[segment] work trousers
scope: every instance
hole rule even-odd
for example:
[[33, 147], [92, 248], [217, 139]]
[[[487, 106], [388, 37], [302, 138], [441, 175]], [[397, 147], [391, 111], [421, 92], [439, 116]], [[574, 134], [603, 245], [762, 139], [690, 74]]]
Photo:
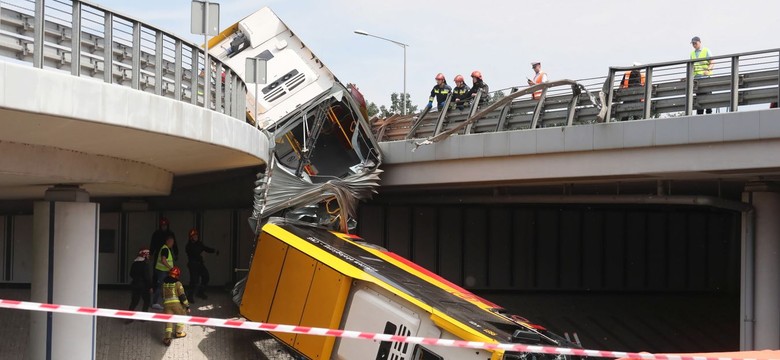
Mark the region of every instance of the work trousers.
[[193, 262], [189, 262], [188, 266], [190, 277], [190, 282], [189, 286], [190, 290], [190, 296], [188, 297], [191, 301], [194, 297], [196, 295], [203, 297], [204, 291], [210, 280], [210, 275], [208, 270], [203, 263]]
[[133, 287], [132, 290], [131, 300], [129, 310], [134, 311], [138, 304], [141, 299], [143, 300], [142, 311], [147, 312], [149, 308], [150, 304], [150, 293], [148, 288], [141, 288]]
[[[186, 315], [186, 311], [179, 301], [175, 302], [165, 303], [163, 312], [166, 314], [179, 315]], [[172, 338], [173, 326], [175, 324], [168, 322], [165, 329], [165, 338], [168, 339]], [[176, 323], [176, 330], [177, 338], [184, 330], [184, 323]]]

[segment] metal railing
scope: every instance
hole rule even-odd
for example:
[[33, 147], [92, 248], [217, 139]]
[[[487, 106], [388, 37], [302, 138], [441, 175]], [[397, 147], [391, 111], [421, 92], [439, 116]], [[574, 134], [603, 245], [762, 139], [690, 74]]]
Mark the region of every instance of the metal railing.
[[[0, 55], [39, 68], [53, 69], [69, 73], [75, 76], [99, 79], [106, 83], [116, 84], [200, 106], [207, 104], [210, 109], [244, 121], [246, 117], [246, 85], [233, 70], [211, 56], [209, 60], [212, 77], [208, 82], [202, 76], [206, 65], [204, 53], [199, 46], [139, 20], [123, 15], [86, 1], [76, 0], [0, 0]], [[204, 86], [210, 86], [209, 99], [204, 98]]]
[[[587, 90], [602, 100], [600, 105], [605, 111], [592, 104], [584, 93], [577, 93], [567, 86], [552, 87], [541, 93], [540, 99], [533, 99], [531, 95], [524, 95], [491, 112], [462, 130], [459, 134], [469, 134], [552, 127], [571, 126], [599, 122], [598, 114], [606, 114], [602, 121], [609, 122], [690, 115], [696, 110], [712, 109], [716, 112], [732, 112], [777, 102], [780, 97], [780, 49], [764, 50], [706, 58], [715, 62], [713, 72], [710, 76], [696, 79], [694, 75], [694, 62], [703, 60], [682, 60], [629, 67], [610, 67], [607, 77], [596, 77], [577, 80]], [[398, 116], [374, 122], [374, 127], [379, 141], [430, 138], [443, 131], [454, 128], [476, 113], [475, 108], [460, 110], [449, 109], [445, 112], [429, 112], [404, 117]], [[623, 74], [636, 69], [645, 77], [644, 85], [632, 87], [622, 87]], [[495, 102], [502, 97], [527, 88], [526, 85], [491, 92], [486, 105], [471, 104], [473, 106], [485, 106]]]

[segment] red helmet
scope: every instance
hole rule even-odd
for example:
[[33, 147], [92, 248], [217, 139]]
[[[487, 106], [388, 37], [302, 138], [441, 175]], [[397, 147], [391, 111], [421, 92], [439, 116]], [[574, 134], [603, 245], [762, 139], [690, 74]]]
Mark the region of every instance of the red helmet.
[[165, 225], [165, 226], [169, 225], [169, 220], [165, 217], [161, 217], [159, 221], [159, 224], [161, 227]]
[[454, 79], [454, 80], [456, 83], [460, 82], [464, 82], [464, 79], [462, 75], [457, 75]]
[[440, 80], [445, 81], [445, 77], [442, 73], [438, 73], [435, 78], [435, 80]]
[[191, 228], [189, 232], [189, 238], [192, 239], [194, 237], [199, 235], [199, 234], [196, 228]]
[[173, 266], [169, 271], [169, 276], [173, 278], [178, 279], [180, 276], [181, 271], [179, 267], [177, 266]]
[[482, 79], [482, 75], [480, 71], [476, 70], [471, 73], [471, 77], [475, 78]]
[[146, 248], [141, 248], [138, 253], [138, 256], [146, 257], [150, 256], [150, 250]]

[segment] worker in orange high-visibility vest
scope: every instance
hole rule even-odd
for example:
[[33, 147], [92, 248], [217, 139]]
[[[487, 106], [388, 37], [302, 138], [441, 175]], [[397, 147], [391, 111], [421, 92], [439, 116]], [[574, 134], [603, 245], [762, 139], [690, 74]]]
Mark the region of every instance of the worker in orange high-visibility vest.
[[[645, 84], [645, 74], [638, 69], [634, 69], [625, 72], [622, 79], [620, 86], [621, 89], [644, 86]], [[635, 62], [631, 65], [635, 66], [641, 66], [642, 64], [638, 62]]]
[[[541, 66], [541, 62], [535, 61], [530, 63], [535, 73], [533, 80], [527, 79], [528, 85], [531, 86], [538, 84], [544, 83], [548, 82], [547, 72], [542, 71]], [[537, 91], [532, 94], [533, 99], [538, 100], [541, 96], [542, 91]]]

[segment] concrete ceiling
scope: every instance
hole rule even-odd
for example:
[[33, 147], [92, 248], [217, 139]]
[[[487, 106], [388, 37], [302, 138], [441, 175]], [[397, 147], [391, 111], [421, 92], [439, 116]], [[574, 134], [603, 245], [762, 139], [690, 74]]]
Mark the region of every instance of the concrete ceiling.
[[3, 150], [3, 158], [0, 162], [0, 198], [8, 199], [41, 198], [45, 190], [55, 184], [79, 184], [93, 196], [127, 196], [168, 195], [173, 176], [202, 173], [258, 165], [264, 162], [256, 156], [240, 150], [184, 137], [153, 132], [135, 128], [0, 108], [0, 146]]

